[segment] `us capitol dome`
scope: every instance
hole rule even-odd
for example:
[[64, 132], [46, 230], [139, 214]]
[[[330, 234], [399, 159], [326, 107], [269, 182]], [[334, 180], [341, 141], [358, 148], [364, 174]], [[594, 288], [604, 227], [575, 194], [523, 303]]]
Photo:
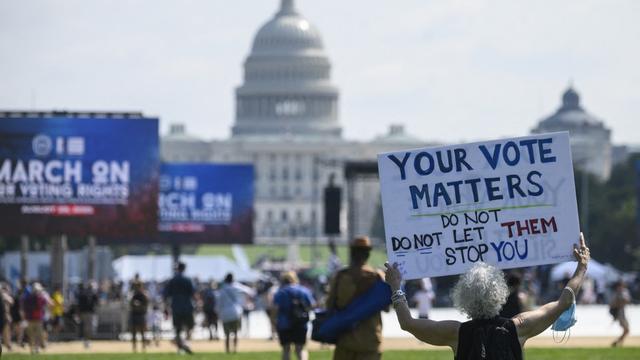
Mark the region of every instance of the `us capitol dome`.
[[[247, 163], [254, 165], [254, 243], [270, 244], [313, 243], [324, 243], [330, 239], [323, 234], [323, 191], [332, 178], [336, 186], [348, 189], [344, 164], [353, 161], [373, 161], [380, 152], [409, 148], [424, 147], [427, 143], [407, 133], [400, 124], [392, 125], [388, 133], [367, 141], [344, 139], [338, 117], [339, 92], [330, 79], [331, 64], [326, 53], [320, 33], [297, 9], [293, 0], [281, 0], [277, 11], [257, 32], [251, 44], [250, 51], [243, 64], [244, 74], [241, 85], [235, 89], [236, 97], [235, 120], [230, 138], [207, 141], [188, 134], [184, 125], [174, 123], [168, 135], [163, 137], [161, 149], [163, 162]], [[375, 218], [379, 197], [369, 195], [380, 192], [376, 181], [359, 181], [350, 188], [354, 197], [360, 200], [347, 206], [347, 195], [342, 198], [342, 235], [333, 238], [339, 242], [346, 242], [350, 233], [368, 233]]]
[[297, 11], [293, 0], [282, 0], [280, 7], [272, 19], [261, 27], [254, 38], [250, 53], [244, 63], [244, 83], [236, 89], [236, 122], [232, 129], [232, 137], [278, 136], [289, 135], [306, 137], [341, 138], [341, 128], [338, 122], [338, 90], [330, 81], [331, 64], [324, 50], [322, 38], [317, 29]]

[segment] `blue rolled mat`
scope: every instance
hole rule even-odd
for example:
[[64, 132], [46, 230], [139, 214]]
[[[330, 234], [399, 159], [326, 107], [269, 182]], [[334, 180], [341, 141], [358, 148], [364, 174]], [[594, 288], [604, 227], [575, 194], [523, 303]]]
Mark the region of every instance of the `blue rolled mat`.
[[335, 343], [340, 335], [349, 330], [354, 328], [359, 322], [387, 308], [391, 303], [391, 289], [389, 285], [379, 278], [369, 290], [355, 299], [345, 308], [331, 314], [318, 329], [314, 329], [312, 339], [318, 341], [329, 343]]

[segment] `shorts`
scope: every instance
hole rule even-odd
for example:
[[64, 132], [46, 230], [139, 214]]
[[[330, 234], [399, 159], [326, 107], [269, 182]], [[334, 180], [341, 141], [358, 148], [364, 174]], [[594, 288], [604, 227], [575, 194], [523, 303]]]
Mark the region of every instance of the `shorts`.
[[241, 321], [239, 318], [238, 320], [234, 320], [226, 322], [223, 322], [223, 329], [226, 336], [230, 333], [237, 333], [241, 328]]
[[193, 329], [194, 325], [194, 318], [192, 313], [187, 313], [189, 314], [173, 314], [173, 325], [176, 330], [182, 330], [184, 329], [189, 330]]
[[292, 343], [298, 345], [302, 345], [306, 344], [307, 336], [307, 327], [299, 328], [294, 327], [289, 329], [279, 330], [277, 331], [280, 344], [284, 346]]
[[144, 329], [146, 326], [146, 314], [142, 313], [131, 313], [130, 316], [130, 326], [134, 329]]

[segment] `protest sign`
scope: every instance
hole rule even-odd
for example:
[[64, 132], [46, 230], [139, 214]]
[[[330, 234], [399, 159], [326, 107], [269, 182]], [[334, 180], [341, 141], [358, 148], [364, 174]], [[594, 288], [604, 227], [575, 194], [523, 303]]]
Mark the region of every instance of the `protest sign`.
[[0, 235], [24, 235], [47, 236], [64, 234], [72, 236], [83, 236], [94, 235], [103, 239], [150, 239], [157, 229], [157, 205], [159, 162], [157, 118], [99, 118], [87, 116], [76, 116], [56, 115], [37, 117], [15, 117], [0, 114], [0, 219]]
[[405, 279], [461, 274], [477, 262], [483, 261], [505, 269], [563, 262], [573, 259], [571, 246], [578, 241], [579, 229], [573, 172], [568, 132], [561, 132], [524, 137], [378, 154], [378, 160], [388, 261], [398, 263]]
[[162, 163], [161, 168], [159, 205], [159, 227], [161, 240], [179, 243], [252, 243], [253, 237], [254, 165], [244, 164], [207, 164], [185, 163]]

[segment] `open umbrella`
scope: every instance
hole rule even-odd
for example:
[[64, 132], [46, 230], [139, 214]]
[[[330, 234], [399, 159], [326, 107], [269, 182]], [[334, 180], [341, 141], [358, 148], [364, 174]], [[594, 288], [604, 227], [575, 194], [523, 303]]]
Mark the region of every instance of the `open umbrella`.
[[[616, 281], [620, 276], [620, 272], [610, 265], [604, 265], [592, 259], [589, 263], [586, 274], [589, 277], [602, 284], [607, 284]], [[574, 261], [570, 262], [566, 262], [555, 265], [551, 270], [550, 277], [552, 281], [558, 281], [572, 276], [577, 266], [577, 262]]]

